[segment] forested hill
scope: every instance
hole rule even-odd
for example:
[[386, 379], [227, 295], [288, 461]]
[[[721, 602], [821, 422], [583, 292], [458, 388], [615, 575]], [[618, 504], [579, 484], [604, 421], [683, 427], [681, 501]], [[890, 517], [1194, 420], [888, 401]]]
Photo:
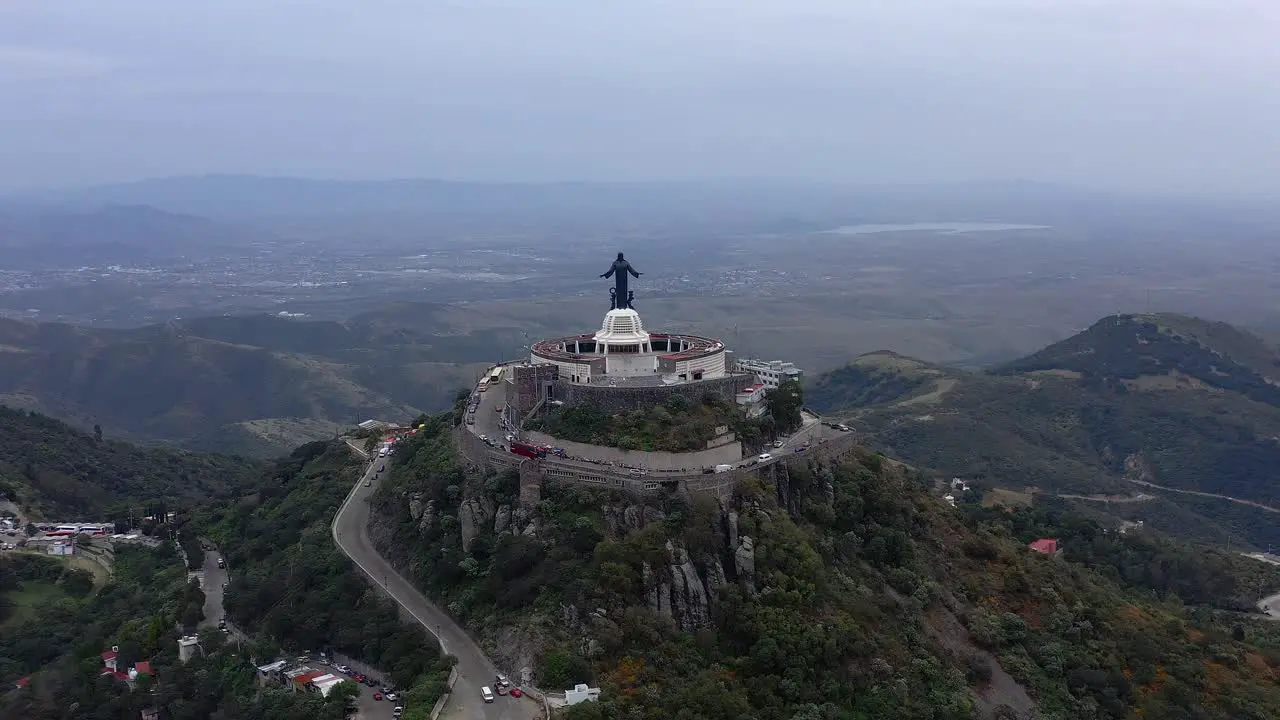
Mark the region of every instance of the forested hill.
[[1278, 516], [1259, 507], [1175, 491], [1208, 493], [1280, 508], [1280, 353], [1265, 341], [1229, 325], [1182, 315], [1111, 315], [1071, 338], [988, 372], [968, 372], [929, 364], [885, 352], [869, 354], [813, 380], [806, 397], [816, 409], [847, 419], [873, 448], [944, 478], [961, 477], [987, 490], [1013, 491], [1024, 501], [1059, 496], [1096, 497], [1092, 508], [1131, 520], [1142, 520], [1167, 531], [1218, 543], [1243, 543], [1262, 549], [1280, 541]]
[[[1254, 585], [1229, 558], [1206, 557], [1139, 537], [1117, 537], [1096, 523], [1053, 516], [986, 513], [973, 502], [951, 509], [918, 478], [879, 456], [859, 450], [835, 462], [795, 461], [776, 483], [746, 483], [726, 503], [704, 496], [625, 497], [604, 491], [544, 484], [534, 504], [514, 472], [484, 473], [458, 462], [450, 444], [451, 419], [441, 416], [397, 450], [391, 475], [378, 492], [372, 537], [414, 580], [494, 647], [500, 667], [513, 673], [528, 666], [538, 686], [555, 689], [586, 681], [603, 688], [602, 701], [573, 707], [569, 720], [618, 720], [642, 717], [711, 720], [848, 720], [1000, 718], [1127, 720], [1134, 718], [1272, 719], [1280, 715], [1280, 640], [1273, 625], [1229, 613], [1249, 587], [1280, 587], [1280, 577], [1265, 575]], [[1194, 600], [1211, 606], [1192, 611], [1173, 599], [1189, 587], [1140, 570], [1145, 561], [1204, 580]], [[1070, 554], [1052, 558], [1028, 550], [1027, 534], [1061, 532]]]
[[1113, 384], [1176, 373], [1209, 387], [1237, 393], [1259, 402], [1280, 406], [1280, 352], [1257, 337], [1226, 324], [1173, 314], [1117, 315], [1104, 318], [1083, 332], [1026, 357], [994, 369], [997, 374], [1060, 371], [1074, 372], [1089, 380], [1102, 384]]
[[113, 520], [130, 504], [136, 509], [145, 504], [186, 505], [239, 494], [255, 484], [264, 468], [260, 463], [242, 458], [165, 449], [149, 449], [101, 438], [42, 415], [0, 406], [0, 494], [37, 516], [54, 520]]

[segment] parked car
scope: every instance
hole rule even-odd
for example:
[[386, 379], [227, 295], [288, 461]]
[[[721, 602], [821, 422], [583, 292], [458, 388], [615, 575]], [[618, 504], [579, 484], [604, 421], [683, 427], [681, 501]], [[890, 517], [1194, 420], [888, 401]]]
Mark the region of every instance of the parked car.
[[393, 711], [393, 717], [398, 718], [403, 714], [404, 710], [404, 706], [396, 706]]
[[481, 692], [482, 698], [485, 703], [490, 703], [494, 702], [495, 697], [493, 693], [489, 687], [485, 686], [481, 688]]
[[784, 444], [785, 444], [783, 440], [776, 440], [773, 444], [774, 449], [775, 448], [780, 448], [784, 446]]
[[510, 689], [510, 694], [512, 697], [519, 698], [523, 696], [523, 692], [519, 687]]
[[756, 458], [760, 461], [767, 461], [772, 459], [772, 454], [768, 453], [762, 453]]
[[377, 693], [375, 692], [372, 698], [376, 701], [381, 701], [383, 700], [383, 696], [381, 693]]

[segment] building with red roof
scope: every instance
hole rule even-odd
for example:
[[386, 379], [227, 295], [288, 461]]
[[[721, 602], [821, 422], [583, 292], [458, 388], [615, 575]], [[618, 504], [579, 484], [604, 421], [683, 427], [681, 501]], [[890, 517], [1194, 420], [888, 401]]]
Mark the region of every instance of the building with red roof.
[[1059, 552], [1057, 540], [1050, 538], [1042, 538], [1029, 543], [1028, 546], [1033, 551], [1048, 555], [1055, 555]]
[[313, 671], [296, 676], [292, 678], [295, 690], [302, 689], [306, 689], [312, 681], [327, 674], [326, 672]]
[[122, 671], [119, 666], [119, 650], [117, 646], [108, 651], [104, 651], [101, 655], [103, 663], [103, 669], [100, 675], [111, 675], [114, 679], [132, 684], [136, 676], [144, 674], [149, 675], [154, 675], [153, 669], [149, 661], [138, 661], [129, 672]]

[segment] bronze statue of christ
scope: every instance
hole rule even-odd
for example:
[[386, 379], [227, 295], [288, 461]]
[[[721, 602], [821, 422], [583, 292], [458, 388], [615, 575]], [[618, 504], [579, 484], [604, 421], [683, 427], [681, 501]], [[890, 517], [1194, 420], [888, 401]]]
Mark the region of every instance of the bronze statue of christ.
[[606, 273], [600, 275], [601, 279], [613, 276], [615, 280], [615, 286], [613, 294], [613, 301], [614, 309], [621, 309], [630, 308], [634, 293], [628, 293], [628, 274], [637, 278], [644, 273], [637, 272], [625, 258], [623, 253], [619, 252], [616, 259]]

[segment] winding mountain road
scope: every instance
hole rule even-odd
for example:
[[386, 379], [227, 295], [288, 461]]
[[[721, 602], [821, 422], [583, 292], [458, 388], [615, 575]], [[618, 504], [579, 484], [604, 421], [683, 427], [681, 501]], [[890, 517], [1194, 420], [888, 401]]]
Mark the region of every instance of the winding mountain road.
[[368, 534], [370, 500], [381, 478], [377, 468], [383, 465], [382, 459], [375, 458], [352, 489], [334, 518], [332, 532], [335, 543], [366, 575], [370, 581], [379, 585], [431, 634], [437, 637], [444, 652], [457, 658], [457, 680], [442, 717], [451, 720], [530, 720], [544, 717], [543, 705], [527, 697], [519, 699], [499, 695], [493, 703], [483, 703], [479, 688], [492, 685], [496, 669], [474, 640], [443, 611], [424, 596], [376, 552]]
[[1224, 500], [1274, 513], [1280, 513], [1280, 509], [1259, 502], [1218, 494], [1175, 488], [1135, 479], [1128, 479], [1129, 482], [1143, 486], [1171, 492]]

